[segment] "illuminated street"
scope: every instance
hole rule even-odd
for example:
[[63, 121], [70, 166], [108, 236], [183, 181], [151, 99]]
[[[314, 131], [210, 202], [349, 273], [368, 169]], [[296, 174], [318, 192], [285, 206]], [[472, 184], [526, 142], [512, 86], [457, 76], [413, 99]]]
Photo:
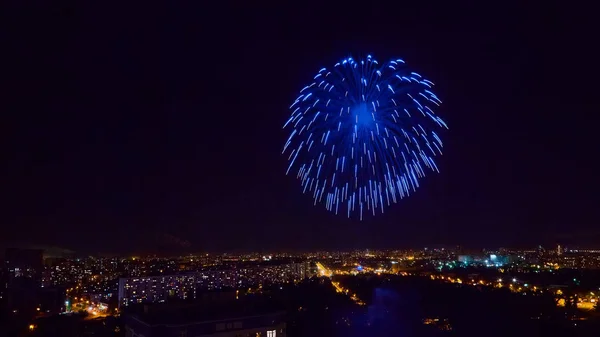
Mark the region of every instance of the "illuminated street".
[[[360, 305], [365, 305], [365, 303], [359, 299], [356, 295], [357, 294], [351, 294], [349, 290], [342, 287], [339, 282], [330, 281], [338, 293], [342, 293], [349, 296], [355, 302]], [[331, 278], [334, 274], [331, 270], [325, 267], [322, 263], [318, 262], [316, 264], [318, 269], [319, 275]]]
[[97, 302], [91, 302], [82, 298], [75, 297], [70, 305], [70, 312], [80, 312], [84, 311], [88, 314], [85, 319], [94, 319], [104, 317], [111, 316], [111, 312], [108, 310], [108, 306], [105, 304]]
[[322, 263], [318, 262], [316, 262], [317, 269], [320, 276], [332, 277], [333, 276], [333, 272], [325, 267]]

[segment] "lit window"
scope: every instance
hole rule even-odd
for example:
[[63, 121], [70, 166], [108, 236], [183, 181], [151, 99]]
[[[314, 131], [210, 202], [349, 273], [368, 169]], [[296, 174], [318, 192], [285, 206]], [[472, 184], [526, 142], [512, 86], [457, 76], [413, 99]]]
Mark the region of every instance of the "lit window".
[[270, 330], [272, 331], [267, 331], [267, 337], [276, 337], [276, 330]]

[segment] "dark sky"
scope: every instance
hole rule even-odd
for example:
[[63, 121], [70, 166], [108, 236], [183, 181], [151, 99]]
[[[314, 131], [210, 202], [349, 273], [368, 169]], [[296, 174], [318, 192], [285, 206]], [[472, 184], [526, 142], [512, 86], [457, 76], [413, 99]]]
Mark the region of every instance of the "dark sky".
[[[549, 2], [539, 6], [530, 5], [489, 7], [444, 1], [387, 6], [351, 4], [333, 5], [286, 2], [271, 6], [248, 5], [184, 5], [179, 2], [141, 2], [136, 6], [120, 2], [15, 2], [2, 14], [4, 102], [2, 129], [2, 243], [22, 242], [55, 245], [83, 252], [137, 252], [187, 245], [193, 250], [406, 247], [440, 244], [457, 244], [478, 247], [566, 243], [600, 246], [598, 112], [598, 59], [594, 21], [589, 9], [562, 8]], [[436, 83], [436, 93], [445, 103], [439, 111], [451, 128], [444, 134], [445, 156], [437, 163], [443, 173], [429, 176], [415, 195], [388, 209], [384, 215], [360, 223], [330, 214], [322, 206], [314, 207], [310, 196], [302, 195], [298, 180], [285, 176], [286, 158], [280, 155], [286, 133], [280, 129], [289, 115], [288, 106], [319, 68], [332, 65], [344, 56], [372, 53], [379, 60], [399, 57]]]

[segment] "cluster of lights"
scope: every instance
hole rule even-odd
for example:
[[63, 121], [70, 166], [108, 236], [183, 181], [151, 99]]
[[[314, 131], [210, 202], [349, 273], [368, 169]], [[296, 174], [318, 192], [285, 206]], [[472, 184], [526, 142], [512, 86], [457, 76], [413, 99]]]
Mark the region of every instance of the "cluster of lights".
[[305, 263], [291, 263], [272, 266], [259, 266], [235, 269], [204, 271], [182, 275], [165, 275], [146, 277], [140, 277], [121, 279], [118, 292], [120, 296], [119, 303], [126, 305], [132, 303], [155, 302], [163, 302], [169, 297], [174, 297], [184, 299], [191, 295], [195, 299], [196, 290], [212, 290], [226, 288], [246, 288], [264, 284], [280, 284], [292, 281], [296, 282], [304, 278], [306, 274]]

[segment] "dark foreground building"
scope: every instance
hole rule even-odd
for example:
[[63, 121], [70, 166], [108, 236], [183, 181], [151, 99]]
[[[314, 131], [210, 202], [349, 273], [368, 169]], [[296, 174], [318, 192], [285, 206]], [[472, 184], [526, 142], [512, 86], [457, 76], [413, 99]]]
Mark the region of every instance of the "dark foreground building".
[[171, 303], [147, 305], [132, 310], [124, 314], [126, 337], [207, 337], [211, 336], [226, 337], [286, 337], [285, 311], [279, 311], [272, 305], [264, 301], [248, 298], [239, 299], [221, 297], [202, 300], [193, 304], [185, 303], [175, 304]]

